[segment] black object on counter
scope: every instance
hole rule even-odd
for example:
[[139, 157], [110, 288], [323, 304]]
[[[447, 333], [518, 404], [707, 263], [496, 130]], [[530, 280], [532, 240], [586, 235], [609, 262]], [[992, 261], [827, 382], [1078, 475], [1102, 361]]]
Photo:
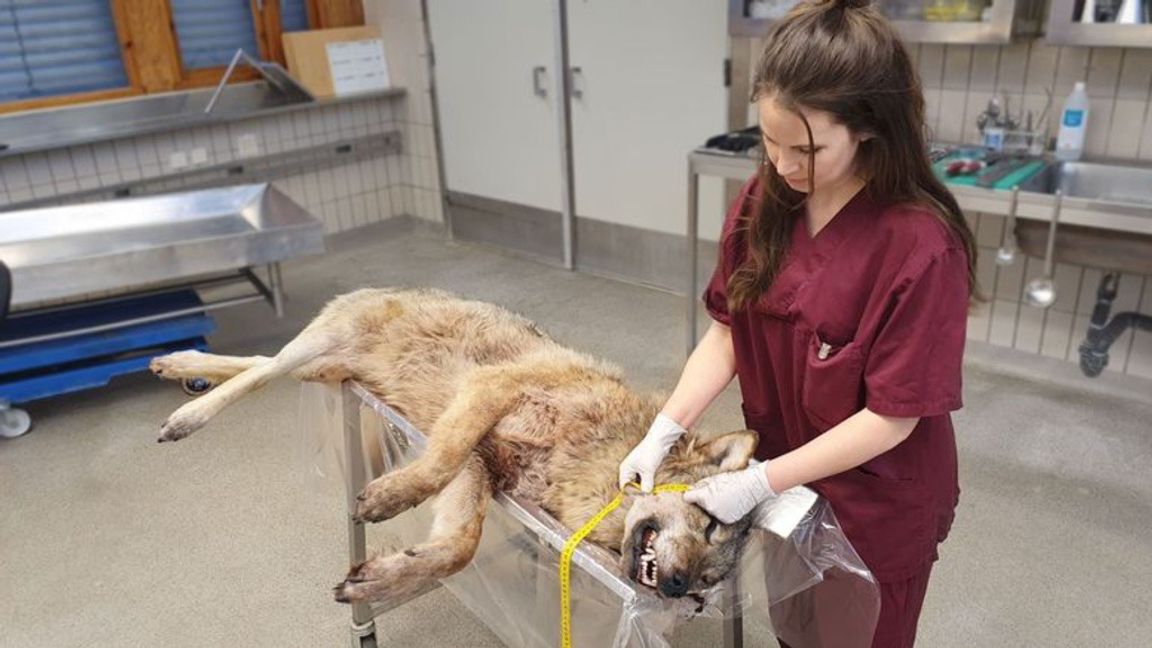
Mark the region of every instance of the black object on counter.
[[732, 152], [744, 152], [760, 144], [760, 135], [758, 127], [753, 126], [748, 128], [715, 136], [708, 139], [705, 144], [706, 148], [715, 149]]

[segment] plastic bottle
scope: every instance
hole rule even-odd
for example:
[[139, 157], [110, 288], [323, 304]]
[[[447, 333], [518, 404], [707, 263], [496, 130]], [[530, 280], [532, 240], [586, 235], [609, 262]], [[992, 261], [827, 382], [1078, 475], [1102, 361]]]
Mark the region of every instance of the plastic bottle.
[[1058, 160], [1078, 160], [1082, 155], [1089, 110], [1089, 100], [1085, 90], [1085, 82], [1076, 82], [1072, 92], [1065, 101], [1061, 114], [1055, 154]]

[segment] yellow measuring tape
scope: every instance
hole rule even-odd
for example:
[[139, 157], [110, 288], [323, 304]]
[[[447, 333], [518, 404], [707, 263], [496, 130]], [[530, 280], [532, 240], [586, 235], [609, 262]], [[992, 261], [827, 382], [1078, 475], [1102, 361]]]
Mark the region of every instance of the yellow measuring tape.
[[[561, 648], [572, 648], [571, 629], [571, 613], [570, 606], [571, 592], [570, 588], [571, 562], [572, 555], [579, 544], [603, 519], [617, 508], [622, 503], [625, 493], [625, 489], [629, 487], [640, 488], [636, 483], [630, 483], [617, 494], [615, 498], [602, 509], [590, 520], [567, 540], [562, 550], [560, 558], [559, 573], [561, 593]], [[689, 490], [692, 486], [685, 484], [666, 484], [654, 487], [653, 493], [676, 492], [683, 492]]]

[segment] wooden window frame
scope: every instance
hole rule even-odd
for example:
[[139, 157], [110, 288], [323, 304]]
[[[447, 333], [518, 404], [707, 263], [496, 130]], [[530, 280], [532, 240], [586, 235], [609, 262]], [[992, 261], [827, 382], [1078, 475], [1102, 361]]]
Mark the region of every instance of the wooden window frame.
[[[129, 81], [129, 87], [0, 103], [0, 114], [56, 106], [116, 99], [144, 94], [213, 86], [220, 82], [226, 66], [191, 70], [184, 69], [169, 0], [110, 0], [126, 76]], [[260, 58], [286, 65], [282, 41], [280, 0], [249, 0]], [[364, 25], [363, 0], [306, 0], [309, 29], [320, 29]], [[238, 67], [228, 82], [233, 83], [258, 79], [258, 73], [247, 67]]]

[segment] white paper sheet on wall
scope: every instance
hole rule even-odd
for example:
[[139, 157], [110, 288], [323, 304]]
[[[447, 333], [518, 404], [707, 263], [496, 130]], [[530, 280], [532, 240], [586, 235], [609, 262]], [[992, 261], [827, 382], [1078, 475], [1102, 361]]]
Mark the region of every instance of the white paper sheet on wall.
[[391, 87], [382, 39], [368, 39], [364, 40], [329, 43], [326, 47], [333, 84], [333, 88], [335, 96], [343, 96], [385, 89]]

